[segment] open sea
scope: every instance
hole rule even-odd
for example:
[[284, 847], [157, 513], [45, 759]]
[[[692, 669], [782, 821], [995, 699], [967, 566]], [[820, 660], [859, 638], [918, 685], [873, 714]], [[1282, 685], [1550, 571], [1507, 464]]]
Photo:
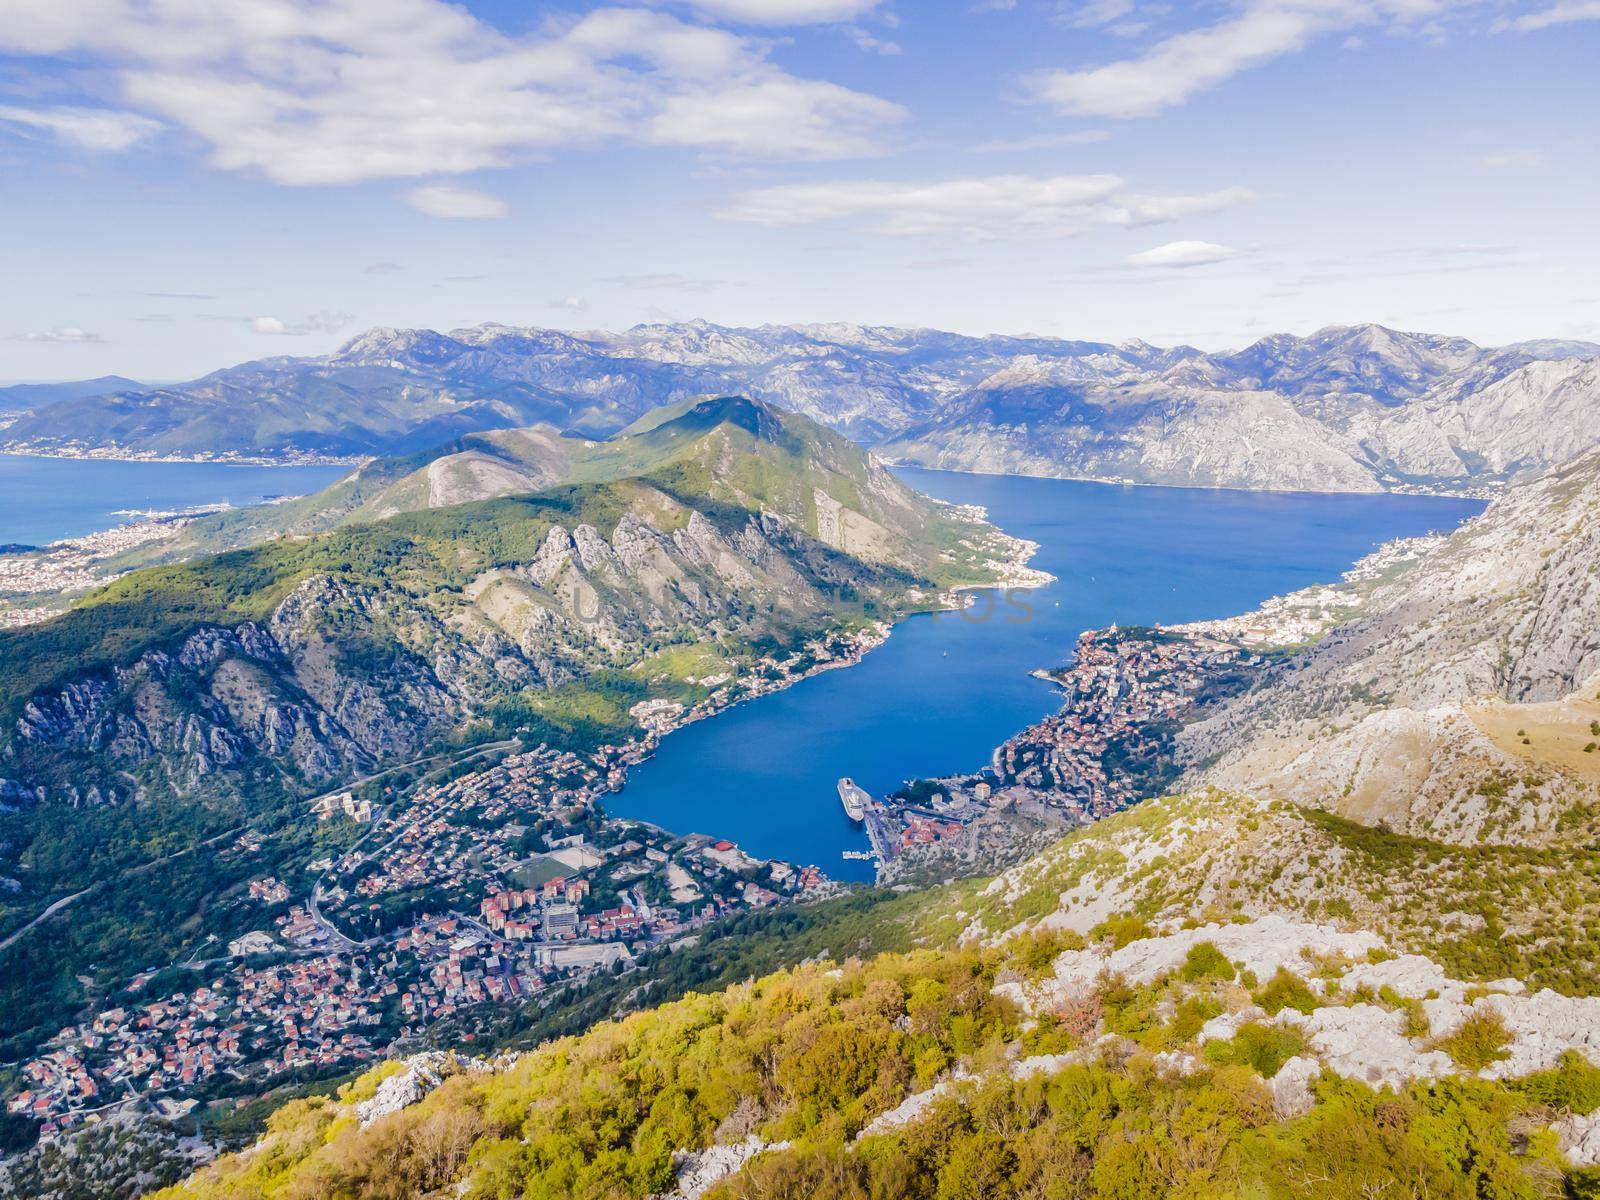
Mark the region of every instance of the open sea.
[[240, 507], [280, 495], [299, 495], [315, 492], [351, 470], [347, 466], [272, 467], [205, 463], [132, 462], [82, 459], [57, 459], [0, 454], [0, 544], [40, 545], [113, 527], [131, 519], [118, 510], [171, 511], [226, 501]]

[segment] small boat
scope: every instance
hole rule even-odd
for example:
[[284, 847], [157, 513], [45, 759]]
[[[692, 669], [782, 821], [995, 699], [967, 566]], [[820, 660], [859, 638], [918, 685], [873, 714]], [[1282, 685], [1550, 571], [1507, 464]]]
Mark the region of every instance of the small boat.
[[871, 797], [848, 777], [839, 779], [837, 786], [839, 797], [847, 815], [851, 820], [859, 822], [864, 820]]

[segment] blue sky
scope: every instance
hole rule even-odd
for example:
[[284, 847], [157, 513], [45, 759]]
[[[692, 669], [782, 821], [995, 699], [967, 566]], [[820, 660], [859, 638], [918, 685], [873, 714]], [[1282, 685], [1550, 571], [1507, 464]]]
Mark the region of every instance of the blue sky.
[[1600, 238], [1596, 237], [1600, 0], [1242, 0], [1156, 4], [1133, 0], [647, 0], [634, 4], [443, 3], [431, 0], [0, 0], [0, 207], [7, 286], [0, 295], [0, 379], [64, 379], [112, 372], [165, 381], [262, 355], [321, 353], [369, 325], [452, 327], [484, 321], [583, 328], [700, 317], [727, 324], [840, 320], [1226, 347], [1272, 332], [1367, 320], [1500, 342], [1533, 337], [1600, 338]]

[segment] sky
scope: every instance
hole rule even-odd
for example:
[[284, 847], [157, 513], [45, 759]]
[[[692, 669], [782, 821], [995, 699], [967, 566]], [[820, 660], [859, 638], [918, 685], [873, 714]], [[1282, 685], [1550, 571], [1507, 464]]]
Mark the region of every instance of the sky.
[[581, 329], [700, 318], [727, 325], [839, 321], [1231, 348], [1271, 333], [1366, 321], [1499, 343], [1537, 337], [1600, 339], [1600, 122], [1600, 0], [638, 0], [620, 4], [371, 0], [0, 0], [0, 381], [83, 378], [115, 373], [161, 383], [262, 356], [322, 354], [369, 326], [452, 328], [485, 322]]

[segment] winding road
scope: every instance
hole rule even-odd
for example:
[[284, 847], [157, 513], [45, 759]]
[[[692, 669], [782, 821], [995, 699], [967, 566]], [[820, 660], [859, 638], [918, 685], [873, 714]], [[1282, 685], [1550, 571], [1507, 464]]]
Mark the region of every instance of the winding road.
[[[29, 922], [0, 941], [0, 953], [7, 949], [35, 927], [70, 906], [83, 897], [106, 885], [107, 880], [100, 880], [77, 892], [56, 900]], [[117, 878], [125, 878], [185, 856], [233, 836], [243, 833], [248, 826], [238, 826], [191, 846], [154, 860], [128, 868], [118, 874]]]

